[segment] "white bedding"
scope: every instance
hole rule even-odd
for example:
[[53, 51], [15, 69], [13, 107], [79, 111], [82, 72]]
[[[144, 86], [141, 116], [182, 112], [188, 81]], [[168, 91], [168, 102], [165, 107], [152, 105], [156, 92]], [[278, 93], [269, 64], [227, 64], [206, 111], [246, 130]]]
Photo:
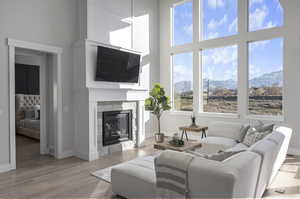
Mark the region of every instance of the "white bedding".
[[40, 120], [28, 119], [22, 119], [24, 120], [20, 120], [19, 127], [24, 128], [28, 128], [33, 129], [40, 130]]

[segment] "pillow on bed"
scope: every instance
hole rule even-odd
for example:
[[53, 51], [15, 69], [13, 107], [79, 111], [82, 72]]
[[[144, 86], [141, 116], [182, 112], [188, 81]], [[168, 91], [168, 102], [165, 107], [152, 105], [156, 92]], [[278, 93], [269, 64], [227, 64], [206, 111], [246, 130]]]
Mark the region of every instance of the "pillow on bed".
[[39, 120], [40, 118], [40, 105], [36, 105], [32, 108], [34, 108], [34, 119]]

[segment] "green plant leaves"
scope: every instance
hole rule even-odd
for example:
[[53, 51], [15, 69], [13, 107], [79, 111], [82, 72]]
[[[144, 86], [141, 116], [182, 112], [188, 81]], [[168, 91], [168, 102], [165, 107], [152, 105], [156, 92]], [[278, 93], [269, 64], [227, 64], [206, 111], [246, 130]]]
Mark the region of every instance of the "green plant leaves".
[[165, 91], [163, 87], [158, 83], [156, 83], [153, 88], [150, 92], [150, 96], [149, 98], [145, 100], [145, 109], [158, 116], [159, 117], [160, 117], [163, 111], [170, 110], [171, 108], [170, 104], [171, 104], [169, 96], [165, 96]]

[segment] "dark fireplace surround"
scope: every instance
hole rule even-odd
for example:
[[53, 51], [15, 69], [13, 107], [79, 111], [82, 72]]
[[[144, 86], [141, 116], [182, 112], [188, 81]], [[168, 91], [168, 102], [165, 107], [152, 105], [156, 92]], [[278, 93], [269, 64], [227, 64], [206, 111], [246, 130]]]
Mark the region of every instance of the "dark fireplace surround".
[[132, 140], [132, 110], [123, 110], [119, 111], [111, 111], [103, 112], [102, 134], [103, 146], [106, 146], [116, 144], [125, 141]]

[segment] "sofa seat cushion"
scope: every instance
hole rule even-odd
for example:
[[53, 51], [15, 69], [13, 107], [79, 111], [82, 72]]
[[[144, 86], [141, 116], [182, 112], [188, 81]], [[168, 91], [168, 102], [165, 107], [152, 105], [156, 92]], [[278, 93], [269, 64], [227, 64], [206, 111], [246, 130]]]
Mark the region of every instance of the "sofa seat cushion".
[[113, 193], [114, 193], [127, 198], [138, 198], [142, 197], [153, 198], [155, 197], [156, 189], [156, 179], [154, 167], [154, 157], [151, 156], [147, 156], [142, 158], [137, 159], [121, 164], [112, 168], [111, 173], [111, 179], [112, 189]]
[[198, 153], [209, 154], [217, 153], [217, 152], [221, 151], [225, 151], [226, 149], [234, 147], [237, 143], [234, 139], [227, 138], [223, 137], [206, 137], [208, 138], [201, 139], [202, 147], [198, 149], [197, 150]]
[[226, 152], [232, 152], [246, 150], [250, 148], [248, 147], [242, 143], [238, 143], [237, 145], [233, 146], [233, 147], [226, 150]]

